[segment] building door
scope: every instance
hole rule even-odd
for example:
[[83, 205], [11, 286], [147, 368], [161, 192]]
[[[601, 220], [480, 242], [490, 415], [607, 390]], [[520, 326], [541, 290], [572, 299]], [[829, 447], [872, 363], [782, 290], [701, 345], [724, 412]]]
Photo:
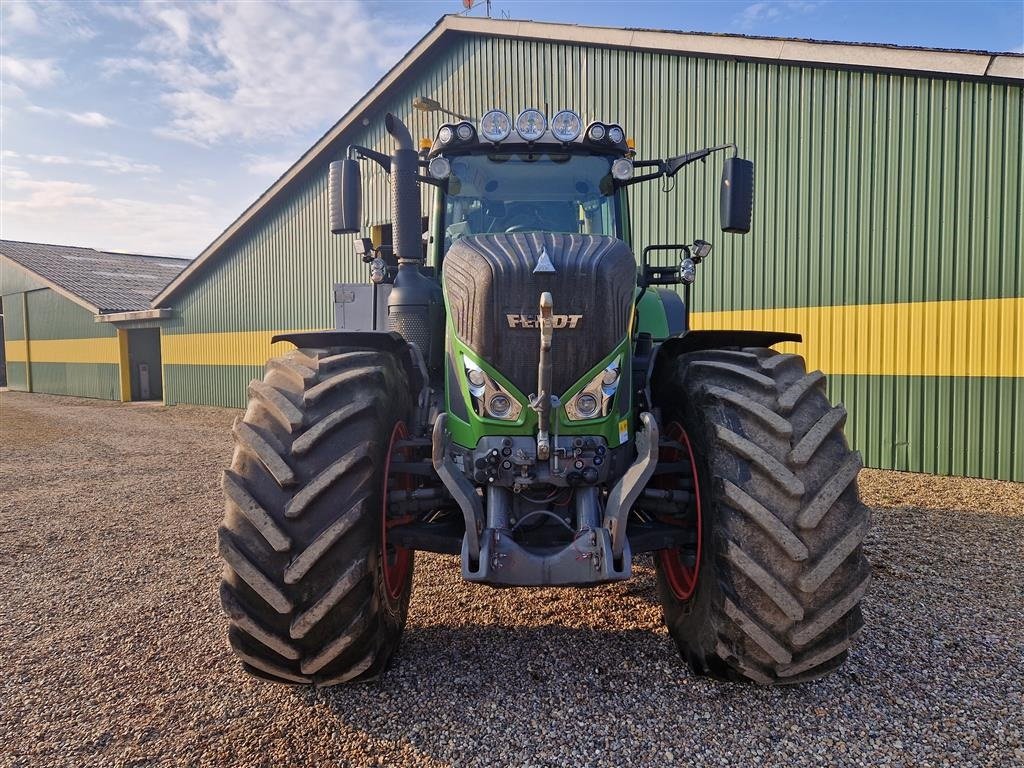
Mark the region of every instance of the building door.
[[160, 333], [158, 328], [127, 329], [128, 343], [128, 358], [130, 373], [131, 401], [147, 400], [162, 400], [162, 369], [160, 351]]

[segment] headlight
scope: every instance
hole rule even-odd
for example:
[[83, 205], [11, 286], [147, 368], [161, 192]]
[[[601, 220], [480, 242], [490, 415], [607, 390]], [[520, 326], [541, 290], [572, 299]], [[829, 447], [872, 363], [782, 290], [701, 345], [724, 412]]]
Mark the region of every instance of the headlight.
[[474, 133], [473, 126], [469, 123], [465, 122], [457, 125], [456, 132], [459, 139], [463, 141], [468, 141], [473, 137]]
[[516, 124], [516, 130], [522, 139], [529, 142], [535, 141], [541, 138], [547, 129], [546, 117], [538, 110], [534, 109], [526, 109], [517, 117]]
[[565, 408], [566, 414], [570, 421], [577, 421], [606, 416], [609, 412], [621, 378], [620, 373], [621, 356], [612, 362], [598, 374], [576, 395], [567, 402]]
[[608, 127], [608, 139], [613, 143], [618, 144], [624, 141], [624, 134], [622, 128], [616, 125]]
[[449, 161], [445, 158], [440, 156], [436, 156], [430, 160], [428, 167], [428, 171], [431, 177], [440, 180], [448, 178], [450, 174], [451, 170]]
[[576, 139], [580, 134], [582, 130], [582, 125], [581, 118], [574, 112], [570, 110], [564, 110], [557, 113], [551, 120], [551, 132], [559, 141], [566, 142], [570, 142]]
[[626, 158], [619, 158], [612, 162], [611, 170], [613, 178], [620, 181], [625, 181], [632, 178], [634, 171], [634, 167], [632, 161]]
[[463, 356], [464, 369], [469, 392], [473, 402], [474, 409], [479, 416], [511, 421], [517, 420], [522, 412], [523, 405], [495, 381], [476, 363], [467, 357]]
[[598, 399], [591, 394], [586, 392], [575, 398], [575, 408], [581, 418], [591, 418], [596, 414], [598, 406]]
[[438, 133], [437, 138], [440, 143], [445, 144], [450, 143], [454, 136], [453, 130], [450, 126], [446, 125], [441, 127]]
[[692, 284], [695, 280], [696, 273], [694, 260], [686, 258], [681, 262], [680, 275], [680, 279], [686, 284]]
[[486, 408], [488, 415], [498, 418], [507, 418], [512, 408], [512, 402], [511, 398], [503, 394], [493, 394], [486, 402]]
[[480, 122], [480, 134], [488, 141], [497, 143], [504, 140], [510, 135], [512, 126], [510, 118], [508, 114], [500, 110], [491, 110], [484, 114]]
[[605, 126], [599, 123], [592, 124], [588, 131], [588, 138], [593, 141], [600, 141], [604, 139], [606, 134]]

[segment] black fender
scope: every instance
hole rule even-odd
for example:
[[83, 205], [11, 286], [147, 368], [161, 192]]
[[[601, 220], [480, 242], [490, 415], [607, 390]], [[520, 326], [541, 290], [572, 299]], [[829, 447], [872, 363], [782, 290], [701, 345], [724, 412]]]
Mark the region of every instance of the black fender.
[[272, 343], [281, 342], [289, 342], [300, 348], [350, 347], [368, 350], [373, 350], [400, 354], [408, 344], [402, 336], [395, 332], [381, 331], [360, 331], [326, 330], [325, 331], [293, 332], [279, 334], [272, 337]]
[[290, 342], [298, 348], [322, 348], [345, 347], [357, 350], [378, 351], [392, 354], [401, 361], [408, 377], [413, 393], [418, 393], [419, 412], [417, 420], [423, 423], [428, 405], [430, 384], [425, 362], [418, 347], [408, 342], [399, 333], [388, 331], [360, 331], [326, 330], [321, 331], [281, 333], [272, 337], [271, 342]]
[[666, 376], [679, 356], [692, 352], [716, 349], [730, 349], [750, 347], [767, 347], [784, 342], [802, 342], [801, 334], [786, 332], [738, 330], [692, 330], [669, 338], [656, 347], [652, 355], [649, 371], [647, 393], [649, 400], [653, 394], [651, 384], [661, 380]]

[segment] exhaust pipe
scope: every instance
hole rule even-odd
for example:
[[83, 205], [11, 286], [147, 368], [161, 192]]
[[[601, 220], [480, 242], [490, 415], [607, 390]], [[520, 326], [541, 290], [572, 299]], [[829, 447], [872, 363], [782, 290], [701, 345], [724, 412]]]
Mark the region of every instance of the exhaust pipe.
[[414, 147], [411, 134], [403, 122], [394, 114], [388, 113], [385, 117], [385, 128], [395, 141], [396, 147], [391, 156], [391, 174], [392, 243], [399, 267], [387, 300], [388, 330], [397, 333], [419, 348], [429, 370], [434, 373], [440, 370], [442, 361], [444, 324], [443, 298], [439, 282], [425, 275], [420, 269], [424, 262], [419, 188], [417, 178], [419, 170], [419, 153]]
[[389, 113], [384, 118], [385, 129], [396, 141], [396, 148], [391, 156], [391, 195], [393, 248], [400, 265], [411, 261], [417, 265], [422, 264], [422, 230], [420, 212], [420, 194], [417, 180], [419, 157], [408, 128], [396, 115]]

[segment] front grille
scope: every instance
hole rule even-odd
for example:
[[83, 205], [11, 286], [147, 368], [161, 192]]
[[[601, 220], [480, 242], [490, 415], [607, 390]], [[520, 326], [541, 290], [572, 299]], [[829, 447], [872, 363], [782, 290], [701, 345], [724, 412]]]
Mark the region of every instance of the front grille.
[[[443, 278], [452, 323], [461, 341], [502, 373], [525, 394], [535, 393], [539, 352], [539, 331], [536, 327], [509, 327], [508, 317], [535, 319], [541, 292], [552, 293], [555, 315], [579, 315], [576, 327], [555, 328], [551, 352], [554, 394], [563, 395], [585, 372], [599, 363], [627, 334], [636, 281], [636, 265], [627, 244], [613, 237], [552, 233], [517, 233], [469, 236], [457, 240], [444, 259]], [[548, 256], [556, 271], [533, 273], [543, 250]]]

